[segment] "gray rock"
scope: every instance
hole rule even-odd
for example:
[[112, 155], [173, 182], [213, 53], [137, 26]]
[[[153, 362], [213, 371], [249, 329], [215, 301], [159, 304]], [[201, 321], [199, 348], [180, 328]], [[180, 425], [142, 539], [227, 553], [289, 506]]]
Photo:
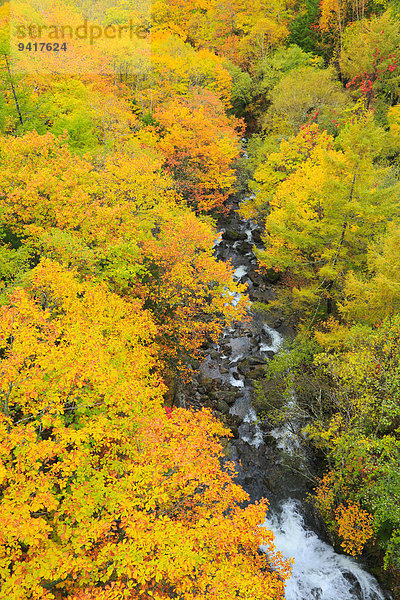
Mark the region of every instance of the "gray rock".
[[[229, 442], [226, 447], [225, 450], [225, 454], [231, 461], [235, 461], [235, 462], [239, 460], [239, 455], [237, 450], [236, 447]], [[231, 427], [232, 431], [234, 430]]]
[[232, 392], [227, 391], [229, 392], [224, 392], [224, 399], [227, 404], [231, 406], [232, 405], [234, 404], [236, 399], [236, 395], [235, 392], [231, 391]]
[[231, 339], [230, 344], [231, 351], [234, 355], [245, 354], [249, 352], [251, 347], [251, 339], [246, 336], [242, 336]]
[[239, 427], [239, 432], [242, 438], [243, 437], [250, 437], [252, 434], [252, 429], [250, 424], [246, 422], [243, 422]]
[[249, 372], [248, 377], [251, 379], [259, 379], [263, 378], [265, 373], [265, 369], [263, 365], [259, 365], [257, 366]]
[[244, 242], [239, 242], [238, 247], [237, 245], [237, 250], [244, 254], [245, 254], [252, 251], [253, 245], [250, 243], [246, 241], [242, 241]]
[[263, 242], [261, 236], [261, 234], [259, 230], [255, 229], [252, 233], [252, 237], [255, 243], [260, 244], [264, 243]]
[[230, 229], [227, 229], [222, 235], [223, 240], [235, 241], [244, 240], [246, 239], [246, 235]]
[[263, 358], [254, 356], [253, 356], [248, 359], [247, 359], [251, 366], [252, 365], [265, 365], [266, 363], [266, 362]]
[[262, 282], [262, 276], [254, 271], [250, 271], [248, 275], [254, 286], [259, 286]]
[[238, 363], [238, 367], [237, 367], [239, 372], [246, 377], [247, 377], [251, 370], [250, 362], [249, 359], [246, 359]]
[[224, 400], [220, 399], [222, 400], [218, 400], [216, 405], [216, 409], [223, 414], [225, 414], [225, 415], [229, 413], [229, 407], [227, 403]]

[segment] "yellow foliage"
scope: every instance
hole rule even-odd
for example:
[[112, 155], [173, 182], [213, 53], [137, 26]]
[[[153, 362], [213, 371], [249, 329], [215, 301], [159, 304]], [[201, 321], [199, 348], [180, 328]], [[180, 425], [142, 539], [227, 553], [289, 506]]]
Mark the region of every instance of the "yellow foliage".
[[[203, 118], [206, 111], [199, 107], [192, 115], [187, 105], [183, 104], [182, 113], [187, 129], [174, 122], [173, 112], [163, 117], [170, 130], [161, 142], [156, 142], [159, 152], [142, 144], [140, 139], [132, 139], [97, 166], [86, 158], [73, 156], [66, 144], [49, 134], [43, 136], [33, 133], [12, 140], [1, 138], [0, 207], [15, 235], [24, 235], [38, 252], [59, 261], [67, 267], [77, 269], [81, 276], [102, 280], [115, 292], [134, 302], [138, 297], [154, 315], [163, 359], [183, 365], [182, 355], [196, 353], [207, 332], [215, 338], [225, 322], [243, 316], [246, 303], [244, 298], [235, 308], [227, 300], [227, 290], [244, 291], [233, 283], [231, 267], [214, 259], [212, 249], [215, 233], [209, 222], [199, 219], [186, 207], [177, 205], [172, 178], [160, 170], [165, 159], [160, 152], [161, 145], [170, 161], [171, 169], [192, 152], [192, 169], [199, 181], [198, 198], [205, 210], [225, 198], [234, 180], [231, 162], [238, 151], [237, 136], [217, 100], [214, 126], [206, 128]], [[203, 314], [214, 314], [214, 319], [203, 319]], [[173, 140], [182, 147], [180, 151], [174, 147]]]
[[[130, 304], [98, 285], [80, 282], [70, 273], [48, 260], [32, 271], [31, 290], [16, 289], [8, 306], [3, 307], [1, 369], [4, 375], [1, 392], [0, 451], [2, 494], [0, 505], [0, 578], [3, 597], [9, 600], [56, 598], [56, 588], [72, 599], [94, 598], [108, 584], [107, 598], [138, 598], [153, 591], [160, 599], [174, 595], [218, 600], [234, 590], [258, 600], [282, 598], [284, 578], [289, 575], [289, 564], [274, 550], [272, 534], [259, 525], [265, 516], [266, 502], [240, 509], [249, 496], [233, 482], [233, 467], [220, 468], [222, 449], [218, 439], [229, 432], [206, 411], [195, 413], [179, 409], [167, 415], [162, 406], [163, 385], [155, 371], [154, 323], [138, 302]], [[267, 557], [257, 551], [264, 544], [278, 571], [267, 570]]]

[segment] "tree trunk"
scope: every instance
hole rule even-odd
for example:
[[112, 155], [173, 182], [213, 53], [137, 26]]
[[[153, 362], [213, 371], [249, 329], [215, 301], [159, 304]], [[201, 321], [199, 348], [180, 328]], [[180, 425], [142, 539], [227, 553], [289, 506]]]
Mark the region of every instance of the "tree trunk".
[[13, 82], [11, 73], [8, 60], [7, 61], [7, 56], [8, 55], [4, 54], [4, 57], [8, 73], [9, 79], [13, 94], [16, 107], [21, 125], [23, 125], [23, 120], [16, 93], [14, 84]]

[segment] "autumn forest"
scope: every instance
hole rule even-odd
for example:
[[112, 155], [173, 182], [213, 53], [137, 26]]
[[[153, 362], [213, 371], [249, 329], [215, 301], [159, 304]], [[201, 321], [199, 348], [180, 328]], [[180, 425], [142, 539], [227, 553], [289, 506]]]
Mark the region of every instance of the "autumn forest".
[[198, 371], [208, 344], [216, 344], [234, 324], [252, 321], [248, 288], [229, 260], [216, 257], [220, 221], [233, 212], [258, 232], [256, 276], [268, 292], [254, 304], [260, 314], [278, 316], [286, 331], [284, 346], [259, 367], [252, 398], [267, 444], [275, 443], [266, 430], [287, 419], [300, 423], [298, 436], [314, 467], [304, 470], [308, 505], [337, 553], [351, 557], [375, 576], [389, 598], [400, 599], [400, 3], [394, 0], [154, 0], [151, 4], [134, 0], [11, 0], [0, 5], [0, 600], [182, 600], [282, 600], [295, 562], [280, 549], [265, 521], [269, 499], [253, 500], [237, 480], [235, 461], [229, 459], [229, 440], [239, 436], [223, 413], [227, 404], [194, 406], [179, 399]]

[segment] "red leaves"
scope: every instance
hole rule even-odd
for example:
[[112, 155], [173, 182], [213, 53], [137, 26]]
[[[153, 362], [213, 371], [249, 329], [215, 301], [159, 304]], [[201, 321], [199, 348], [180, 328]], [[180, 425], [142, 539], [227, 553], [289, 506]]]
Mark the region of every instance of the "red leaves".
[[380, 81], [383, 77], [385, 73], [394, 73], [398, 67], [398, 58], [390, 52], [385, 58], [381, 52], [376, 48], [373, 54], [374, 62], [373, 70], [369, 73], [365, 72], [361, 75], [356, 75], [346, 84], [346, 88], [358, 85], [358, 88], [364, 96], [371, 96], [375, 82]]

